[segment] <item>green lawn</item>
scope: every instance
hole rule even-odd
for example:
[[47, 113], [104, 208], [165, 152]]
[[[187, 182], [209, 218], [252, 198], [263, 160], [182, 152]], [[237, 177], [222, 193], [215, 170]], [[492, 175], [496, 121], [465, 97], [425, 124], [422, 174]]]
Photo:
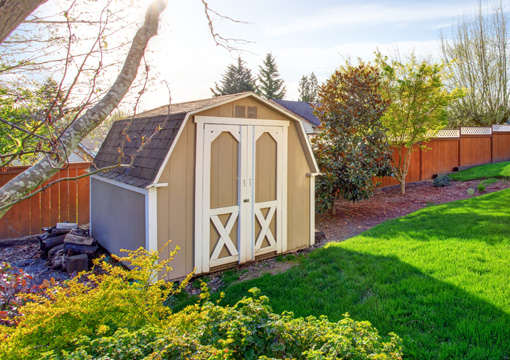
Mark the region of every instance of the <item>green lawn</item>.
[[498, 163], [482, 165], [471, 168], [454, 173], [449, 176], [455, 180], [464, 181], [477, 179], [490, 178], [506, 177], [510, 177], [510, 162], [501, 162]]
[[510, 356], [510, 189], [475, 198], [429, 207], [404, 217], [388, 221], [358, 236], [341, 243], [333, 243], [308, 255], [302, 262], [285, 273], [273, 276], [269, 275], [229, 286], [224, 302], [233, 303], [244, 295], [252, 287], [259, 287], [269, 298], [275, 312], [292, 311], [298, 316], [325, 315], [335, 321], [348, 311], [355, 320], [368, 320], [384, 335], [392, 331], [401, 336], [404, 342], [406, 359], [504, 359]]

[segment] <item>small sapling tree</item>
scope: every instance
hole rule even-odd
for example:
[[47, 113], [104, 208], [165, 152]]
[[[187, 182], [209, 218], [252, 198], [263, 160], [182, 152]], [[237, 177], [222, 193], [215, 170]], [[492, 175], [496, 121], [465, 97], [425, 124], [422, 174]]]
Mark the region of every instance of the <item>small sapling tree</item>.
[[360, 62], [356, 67], [348, 63], [333, 74], [319, 89], [319, 103], [316, 107], [316, 114], [321, 121], [318, 134], [312, 141], [315, 154], [321, 173], [317, 183], [317, 203], [319, 212], [330, 208], [333, 216], [335, 212], [335, 200], [341, 197], [347, 200], [355, 202], [372, 196], [374, 185], [373, 177], [390, 175], [391, 167], [389, 145], [386, 136], [385, 129], [381, 122], [381, 117], [388, 106], [390, 102], [382, 99], [378, 91], [379, 85], [379, 73], [377, 68]]
[[447, 125], [447, 107], [451, 101], [464, 97], [464, 91], [460, 89], [447, 90], [446, 81], [450, 75], [449, 65], [444, 63], [439, 64], [418, 60], [412, 53], [406, 63], [395, 60], [389, 60], [380, 53], [376, 53], [376, 60], [381, 72], [381, 84], [380, 91], [383, 98], [391, 102], [383, 117], [383, 124], [388, 130], [388, 137], [397, 150], [396, 156], [393, 160], [394, 175], [401, 186], [401, 193], [405, 194], [406, 177], [408, 173], [414, 147], [418, 144], [424, 150], [428, 141]]

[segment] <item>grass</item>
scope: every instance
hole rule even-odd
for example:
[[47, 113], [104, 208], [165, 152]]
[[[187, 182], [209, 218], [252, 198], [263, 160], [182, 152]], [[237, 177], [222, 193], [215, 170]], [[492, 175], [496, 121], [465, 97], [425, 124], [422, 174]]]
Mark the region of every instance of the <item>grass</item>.
[[355, 320], [369, 320], [384, 336], [393, 330], [404, 340], [406, 359], [510, 359], [510, 218], [509, 213], [510, 189], [475, 198], [429, 207], [404, 217], [388, 221], [342, 243], [332, 243], [309, 254], [301, 263], [284, 273], [272, 276], [267, 274], [257, 279], [235, 284], [226, 289], [224, 302], [231, 304], [247, 294], [248, 288], [257, 287], [268, 297], [275, 312], [292, 311], [298, 316], [325, 315], [337, 322], [348, 311]]
[[501, 162], [497, 163], [482, 165], [478, 166], [464, 170], [449, 175], [452, 179], [460, 181], [465, 181], [478, 179], [493, 178], [510, 177], [510, 162]]

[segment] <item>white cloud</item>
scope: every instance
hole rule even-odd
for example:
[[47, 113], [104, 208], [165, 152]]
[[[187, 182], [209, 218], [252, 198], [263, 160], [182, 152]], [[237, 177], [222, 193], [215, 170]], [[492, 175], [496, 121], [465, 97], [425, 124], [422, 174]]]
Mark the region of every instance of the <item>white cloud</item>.
[[398, 27], [402, 24], [414, 23], [424, 21], [444, 21], [444, 19], [454, 18], [462, 14], [461, 9], [457, 6], [453, 5], [437, 7], [426, 2], [407, 6], [376, 3], [362, 5], [361, 4], [324, 8], [312, 15], [299, 18], [295, 18], [283, 24], [276, 25], [272, 24], [266, 25], [266, 31], [269, 36], [279, 36], [312, 31], [334, 27], [342, 26], [357, 27], [389, 25]]

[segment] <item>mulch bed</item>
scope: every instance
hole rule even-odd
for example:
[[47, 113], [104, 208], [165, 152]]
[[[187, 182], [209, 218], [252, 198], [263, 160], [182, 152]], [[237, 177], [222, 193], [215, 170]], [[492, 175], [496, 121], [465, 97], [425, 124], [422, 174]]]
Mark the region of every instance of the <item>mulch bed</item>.
[[[456, 181], [452, 182], [450, 186], [437, 188], [432, 186], [432, 180], [409, 184], [405, 195], [400, 194], [400, 186], [394, 186], [376, 190], [374, 196], [369, 199], [356, 203], [344, 201], [337, 204], [335, 217], [328, 214], [316, 216], [316, 228], [324, 232], [328, 241], [342, 241], [357, 235], [387, 220], [403, 216], [428, 206], [477, 196], [505, 189], [510, 187], [510, 182], [500, 181], [494, 184], [486, 185], [486, 190], [482, 193], [478, 192], [477, 187], [481, 180], [475, 180], [462, 182]], [[466, 191], [471, 187], [475, 192], [472, 196]]]

